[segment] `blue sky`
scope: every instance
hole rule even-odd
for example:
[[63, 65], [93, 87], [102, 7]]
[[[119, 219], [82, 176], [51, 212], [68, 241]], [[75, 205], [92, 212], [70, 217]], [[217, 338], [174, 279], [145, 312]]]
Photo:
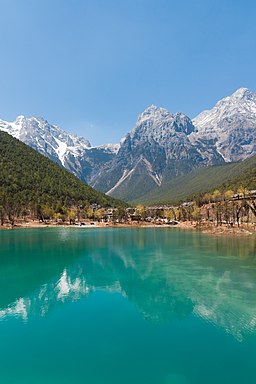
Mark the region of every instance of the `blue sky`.
[[117, 141], [132, 129], [139, 114], [150, 104], [166, 107], [172, 113], [180, 111], [192, 118], [204, 109], [211, 107], [220, 99], [242, 86], [256, 91], [256, 1], [252, 0], [93, 0], [0, 0], [0, 118], [13, 121], [17, 115], [41, 116], [69, 131], [87, 137], [93, 145]]

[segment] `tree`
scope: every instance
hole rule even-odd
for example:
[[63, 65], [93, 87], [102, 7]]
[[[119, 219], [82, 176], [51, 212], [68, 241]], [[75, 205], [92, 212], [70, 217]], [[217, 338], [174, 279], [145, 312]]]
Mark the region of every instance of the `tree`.
[[90, 219], [94, 219], [94, 210], [90, 207], [89, 207], [86, 212], [87, 217]]
[[135, 214], [141, 217], [142, 220], [144, 220], [146, 216], [146, 209], [144, 205], [138, 204], [140, 205], [137, 205], [135, 210]]
[[164, 209], [163, 214], [164, 217], [169, 221], [173, 219], [174, 219], [174, 213], [172, 209]]
[[57, 221], [61, 220], [61, 213], [59, 212], [54, 212], [53, 217], [56, 222], [59, 222]]
[[230, 200], [232, 199], [234, 195], [234, 191], [230, 189], [224, 192], [224, 199], [226, 200]]
[[105, 209], [103, 208], [98, 208], [100, 209], [96, 209], [94, 212], [94, 216], [96, 220], [97, 219], [99, 222], [105, 215]]
[[240, 195], [244, 198], [249, 195], [249, 193], [248, 189], [242, 186], [240, 186], [237, 190], [238, 195]]
[[4, 224], [5, 216], [5, 210], [3, 206], [1, 204], [0, 207], [0, 218], [1, 226], [5, 225]]
[[193, 209], [192, 214], [192, 218], [199, 223], [200, 222], [202, 217], [201, 214], [201, 210], [198, 206], [194, 206]]
[[219, 190], [215, 190], [212, 194], [212, 198], [214, 202], [215, 201], [216, 202], [221, 200], [221, 192]]
[[75, 207], [71, 207], [73, 208], [69, 208], [67, 212], [67, 216], [70, 223], [70, 225], [75, 223], [75, 222], [77, 215], [77, 208]]
[[128, 218], [128, 216], [125, 208], [121, 207], [120, 206], [117, 210], [117, 214], [119, 222], [123, 222], [122, 221], [126, 222]]
[[53, 218], [55, 213], [55, 212], [51, 206], [50, 208], [50, 206], [46, 204], [42, 206], [41, 211], [42, 221], [48, 220]]

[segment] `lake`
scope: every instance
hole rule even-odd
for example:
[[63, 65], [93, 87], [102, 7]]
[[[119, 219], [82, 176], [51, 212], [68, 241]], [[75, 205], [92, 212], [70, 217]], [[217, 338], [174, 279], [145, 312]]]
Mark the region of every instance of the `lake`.
[[113, 228], [47, 228], [0, 231], [0, 383], [35, 384], [70, 383], [105, 384], [256, 384], [256, 246], [255, 237], [237, 238], [212, 236], [170, 228], [125, 229]]

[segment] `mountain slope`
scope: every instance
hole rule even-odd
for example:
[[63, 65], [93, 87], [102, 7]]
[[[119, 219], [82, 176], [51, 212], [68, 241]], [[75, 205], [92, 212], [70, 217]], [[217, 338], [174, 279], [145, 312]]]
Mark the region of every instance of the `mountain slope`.
[[160, 188], [156, 188], [149, 193], [144, 195], [143, 197], [131, 200], [132, 203], [156, 204], [173, 203], [180, 202], [192, 197], [197, 194], [201, 193], [205, 193], [217, 188], [221, 188], [225, 189], [236, 188], [243, 186], [249, 189], [256, 189], [256, 155], [243, 161], [216, 166], [206, 167], [198, 169], [186, 175], [178, 177], [161, 186]]
[[103, 175], [99, 177], [93, 185], [100, 189], [106, 191], [109, 187], [108, 194], [129, 201], [143, 201], [144, 195], [150, 194], [150, 190], [154, 189], [156, 194], [160, 194], [165, 185], [167, 191], [170, 180], [188, 173], [195, 169], [211, 165], [215, 165], [242, 160], [256, 154], [256, 93], [244, 88], [240, 88], [230, 96], [220, 100], [212, 110], [204, 111], [192, 121], [181, 113], [172, 115], [164, 109], [151, 106], [141, 114], [134, 129], [128, 134], [117, 155], [108, 165]]
[[61, 165], [65, 166], [65, 158], [69, 152], [75, 156], [79, 156], [84, 149], [91, 147], [89, 141], [75, 135], [69, 134], [57, 126], [49, 124], [47, 121], [42, 118], [31, 117], [30, 119], [23, 116], [18, 116], [15, 122], [7, 122], [0, 119], [0, 130], [4, 131], [10, 134], [14, 137], [22, 141], [44, 155], [45, 155]]
[[82, 182], [69, 172], [13, 137], [4, 132], [0, 132], [0, 209], [24, 210], [38, 207], [47, 204], [55, 209], [57, 206], [68, 207], [97, 203], [103, 206], [111, 206], [122, 205], [122, 203], [106, 196], [90, 187]]
[[103, 172], [95, 176], [91, 181], [92, 185], [96, 188], [104, 191], [113, 196], [128, 199], [141, 196], [145, 193], [150, 191], [154, 186], [159, 186], [169, 180], [179, 175], [185, 174], [198, 167], [205, 166], [209, 164], [219, 164], [223, 162], [222, 158], [214, 149], [209, 147], [208, 152], [203, 155], [203, 149], [199, 153], [198, 146], [190, 143], [189, 136], [195, 129], [190, 119], [182, 113], [178, 113], [171, 115], [166, 109], [149, 106], [139, 117], [134, 129], [129, 133], [121, 144], [119, 151], [113, 160], [103, 167]]
[[211, 110], [202, 112], [192, 122], [188, 117], [181, 113], [170, 114], [166, 109], [153, 106], [148, 107], [139, 117], [135, 126], [132, 130], [119, 145], [107, 144], [92, 148], [89, 141], [65, 131], [41, 118], [26, 118], [22, 116], [18, 117], [16, 121], [11, 123], [0, 120], [0, 130], [4, 130], [32, 147], [64, 167], [81, 179], [97, 189], [117, 198], [124, 199], [128, 201], [142, 198], [153, 190], [161, 188], [171, 180], [178, 177], [189, 173], [195, 169], [212, 165], [219, 165], [228, 162], [238, 161], [248, 158], [256, 153], [256, 93], [244, 88], [240, 88], [231, 95], [220, 100]]
[[104, 145], [97, 147], [92, 147], [89, 141], [74, 134], [67, 133], [58, 126], [49, 124], [47, 121], [40, 117], [33, 117], [29, 118], [22, 116], [18, 116], [15, 122], [9, 122], [0, 120], [0, 130], [8, 133], [36, 150], [70, 171], [82, 180], [87, 182], [91, 174], [97, 171], [101, 164], [110, 161], [118, 150], [119, 145], [115, 144]]
[[244, 88], [240, 88], [231, 95], [222, 99], [210, 110], [203, 111], [192, 121], [197, 130], [190, 135], [190, 139], [192, 143], [209, 142], [213, 142], [218, 152], [222, 155], [226, 162], [241, 160], [251, 156], [256, 153], [256, 93]]

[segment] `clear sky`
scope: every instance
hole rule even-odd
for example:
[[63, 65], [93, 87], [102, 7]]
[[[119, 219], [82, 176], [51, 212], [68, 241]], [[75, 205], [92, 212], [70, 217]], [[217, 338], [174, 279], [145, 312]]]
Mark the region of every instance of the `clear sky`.
[[240, 87], [247, 87], [256, 92], [256, 0], [0, 0], [0, 118], [13, 121], [17, 115], [40, 116], [70, 132], [84, 136], [94, 145], [110, 142], [118, 142], [134, 125], [139, 114], [149, 105], [153, 104], [167, 108], [172, 113], [180, 111], [192, 118], [204, 109], [211, 107], [221, 98], [233, 92]]

